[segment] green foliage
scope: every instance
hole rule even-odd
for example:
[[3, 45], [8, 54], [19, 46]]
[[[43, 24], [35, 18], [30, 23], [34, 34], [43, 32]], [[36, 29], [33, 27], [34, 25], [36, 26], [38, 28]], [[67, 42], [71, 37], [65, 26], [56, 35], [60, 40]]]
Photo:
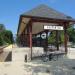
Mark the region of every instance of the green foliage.
[[3, 41], [0, 33], [0, 46], [4, 45], [3, 44]]
[[5, 30], [4, 24], [3, 27], [1, 23], [0, 27], [0, 31], [1, 29], [0, 34], [0, 45], [11, 44], [13, 43], [13, 35], [11, 31], [7, 30]]
[[55, 43], [55, 35], [56, 37], [55, 32], [51, 32], [50, 37], [48, 39], [48, 43], [51, 44]]
[[11, 31], [7, 30], [3, 31], [2, 34], [3, 38], [6, 43], [11, 44], [13, 43], [13, 35]]
[[5, 26], [2, 24], [0, 24], [0, 32], [4, 31], [5, 30]]
[[60, 44], [63, 44], [64, 42], [64, 31], [60, 31]]
[[69, 36], [69, 40], [70, 42], [75, 43], [75, 30], [73, 26], [74, 25], [70, 25], [67, 30], [67, 32]]
[[[73, 26], [74, 25], [69, 25], [68, 30], [67, 28], [67, 33], [69, 37], [69, 41], [73, 43], [75, 43], [75, 30]], [[56, 42], [56, 34], [54, 30], [53, 32], [51, 32], [50, 36], [48, 38], [48, 43], [51, 44], [55, 44]], [[59, 34], [60, 32], [59, 37], [59, 42], [57, 43], [62, 44], [64, 43], [64, 31], [60, 31]]]
[[[52, 32], [51, 32], [50, 36], [48, 38], [48, 43], [51, 44], [56, 45], [56, 32], [54, 31]], [[64, 33], [65, 32], [61, 31], [59, 33], [59, 39], [58, 43], [61, 44], [65, 43], [64, 42]]]

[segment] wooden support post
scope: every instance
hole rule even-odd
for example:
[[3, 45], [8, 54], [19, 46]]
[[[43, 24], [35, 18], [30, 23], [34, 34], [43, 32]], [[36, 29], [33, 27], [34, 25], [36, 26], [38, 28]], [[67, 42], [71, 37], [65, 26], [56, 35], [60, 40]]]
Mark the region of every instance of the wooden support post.
[[56, 29], [56, 42], [57, 52], [59, 49], [59, 33]]
[[27, 32], [26, 36], [27, 40], [26, 39], [27, 42], [27, 46], [30, 46], [29, 39], [29, 24], [27, 27]]
[[21, 36], [21, 42], [22, 40], [21, 44], [23, 48], [23, 32]]
[[20, 36], [20, 46], [22, 46], [22, 33]]
[[[37, 41], [39, 40], [36, 40], [36, 46], [38, 46]], [[36, 36], [37, 38], [37, 33]]]
[[46, 31], [46, 51], [48, 48], [48, 31]]
[[24, 32], [23, 30], [22, 36], [23, 40], [22, 38], [23, 48], [24, 46]]
[[25, 29], [24, 31], [24, 43], [26, 47], [26, 38]]
[[68, 51], [67, 48], [67, 24], [65, 22], [64, 27], [64, 41], [65, 51], [66, 55]]
[[32, 59], [32, 22], [30, 22], [29, 27], [29, 42], [31, 50], [31, 61]]
[[41, 46], [41, 32], [40, 34], [40, 48]]

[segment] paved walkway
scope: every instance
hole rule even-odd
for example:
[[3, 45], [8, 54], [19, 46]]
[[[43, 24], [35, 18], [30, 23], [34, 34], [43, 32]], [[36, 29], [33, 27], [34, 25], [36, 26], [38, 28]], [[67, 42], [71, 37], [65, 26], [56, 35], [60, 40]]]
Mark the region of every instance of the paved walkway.
[[[70, 48], [70, 49], [67, 56], [64, 56], [64, 58], [62, 58], [56, 61], [50, 61], [44, 62], [41, 60], [39, 59], [38, 61], [37, 59], [30, 62], [24, 63], [26, 62], [21, 61], [23, 62], [16, 62], [18, 61], [14, 62], [3, 62], [1, 63], [0, 61], [0, 75], [75, 75], [75, 48]], [[20, 57], [19, 55], [18, 58]]]
[[0, 75], [75, 75], [75, 69], [74, 68], [75, 64], [75, 60], [70, 60], [58, 61], [54, 61], [42, 62], [38, 60], [37, 61], [27, 62], [29, 63], [21, 62], [12, 62], [0, 63]]

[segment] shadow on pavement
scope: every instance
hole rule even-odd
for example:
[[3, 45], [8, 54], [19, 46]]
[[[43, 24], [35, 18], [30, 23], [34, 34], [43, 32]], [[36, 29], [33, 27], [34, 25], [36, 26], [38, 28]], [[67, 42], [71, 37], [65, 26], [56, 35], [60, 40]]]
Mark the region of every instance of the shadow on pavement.
[[6, 59], [5, 58], [5, 62], [13, 61], [12, 60], [12, 52], [9, 52], [9, 53]]

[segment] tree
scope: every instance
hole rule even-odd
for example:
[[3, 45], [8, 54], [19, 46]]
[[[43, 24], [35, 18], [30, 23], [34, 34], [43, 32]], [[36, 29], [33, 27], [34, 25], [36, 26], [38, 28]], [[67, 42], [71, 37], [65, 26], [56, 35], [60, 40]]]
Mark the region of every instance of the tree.
[[1, 33], [0, 36], [0, 46], [4, 45], [3, 44], [3, 40], [1, 36]]
[[11, 31], [10, 30], [6, 30], [4, 25], [2, 24], [0, 24], [0, 46], [8, 44], [12, 44], [13, 42], [13, 35]]
[[0, 32], [4, 31], [5, 30], [5, 26], [2, 24], [0, 24]]
[[[51, 44], [56, 45], [56, 31], [52, 31], [49, 37], [48, 38], [48, 43]], [[59, 34], [59, 39], [58, 43], [61, 44], [65, 43], [64, 42], [64, 31], [60, 31]]]
[[2, 36], [5, 42], [9, 44], [12, 44], [13, 42], [13, 35], [11, 31], [7, 30], [6, 30], [2, 32]]
[[51, 32], [49, 37], [48, 38], [48, 43], [51, 44], [55, 43], [55, 32]]
[[69, 36], [69, 41], [73, 43], [75, 43], [75, 30], [73, 26], [74, 25], [69, 25], [68, 30], [67, 28], [67, 32]]
[[3, 38], [1, 33], [5, 30], [5, 28], [3, 24], [0, 24], [0, 45], [1, 47], [4, 43]]
[[60, 31], [60, 44], [63, 44], [64, 42], [64, 31]]

